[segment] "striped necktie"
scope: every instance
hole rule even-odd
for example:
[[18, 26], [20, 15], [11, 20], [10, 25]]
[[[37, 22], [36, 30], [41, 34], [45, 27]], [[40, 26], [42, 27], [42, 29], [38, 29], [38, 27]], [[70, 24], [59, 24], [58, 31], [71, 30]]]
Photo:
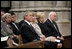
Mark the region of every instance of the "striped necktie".
[[15, 23], [11, 23], [17, 28], [15, 29], [19, 30], [16, 24]]

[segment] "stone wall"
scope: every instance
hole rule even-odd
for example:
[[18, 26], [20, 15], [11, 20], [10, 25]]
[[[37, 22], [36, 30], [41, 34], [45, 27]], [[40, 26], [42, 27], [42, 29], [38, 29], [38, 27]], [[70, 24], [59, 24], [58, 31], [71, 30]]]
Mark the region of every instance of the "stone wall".
[[10, 7], [10, 1], [1, 1], [1, 7]]
[[[21, 21], [23, 19], [24, 13], [26, 10], [31, 10], [32, 11], [39, 12], [37, 11], [45, 12], [46, 16], [45, 18], [47, 18], [47, 17], [49, 13], [49, 12], [54, 11], [56, 11], [58, 15], [58, 20], [56, 21], [58, 25], [60, 31], [62, 35], [67, 36], [67, 35], [71, 35], [71, 1], [11, 1], [11, 7], [10, 11], [16, 12], [15, 13], [17, 18], [17, 22]], [[3, 3], [2, 2], [2, 4], [3, 4]]]

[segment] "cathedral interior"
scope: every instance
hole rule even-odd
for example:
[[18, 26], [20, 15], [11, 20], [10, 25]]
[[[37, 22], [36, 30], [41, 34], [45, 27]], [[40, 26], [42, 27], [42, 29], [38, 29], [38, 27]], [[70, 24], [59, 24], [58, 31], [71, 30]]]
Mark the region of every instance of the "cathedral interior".
[[11, 11], [15, 13], [16, 15], [16, 17], [17, 21], [15, 22], [21, 22], [19, 21], [23, 20], [23, 18], [25, 11], [29, 10], [27, 11], [41, 12], [45, 12], [45, 16], [46, 14], [45, 18], [47, 18], [47, 17], [49, 13], [49, 12], [54, 11], [56, 12], [58, 17], [56, 21], [57, 24], [59, 28], [60, 33], [61, 31], [62, 36], [66, 37], [65, 38], [65, 48], [71, 48], [71, 1], [1, 1], [1, 9], [4, 9], [6, 12]]

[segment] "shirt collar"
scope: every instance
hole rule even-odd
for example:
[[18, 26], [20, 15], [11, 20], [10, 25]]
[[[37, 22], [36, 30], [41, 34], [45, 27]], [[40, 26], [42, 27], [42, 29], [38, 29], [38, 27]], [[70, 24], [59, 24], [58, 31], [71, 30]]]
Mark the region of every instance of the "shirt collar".
[[49, 18], [47, 19], [49, 19], [51, 23], [53, 23], [51, 19]]
[[30, 23], [26, 20], [24, 21], [30, 25]]

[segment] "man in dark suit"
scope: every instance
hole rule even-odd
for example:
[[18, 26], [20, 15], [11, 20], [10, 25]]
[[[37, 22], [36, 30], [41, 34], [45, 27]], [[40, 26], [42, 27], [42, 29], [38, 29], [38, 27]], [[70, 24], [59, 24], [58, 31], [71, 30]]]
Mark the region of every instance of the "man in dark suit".
[[13, 32], [15, 35], [19, 35], [20, 33], [19, 26], [17, 22], [16, 21], [16, 17], [15, 13], [11, 12], [10, 11], [11, 17], [11, 23], [10, 24], [13, 30]]
[[[62, 41], [65, 40], [64, 39], [60, 33], [57, 25], [55, 21], [57, 16], [56, 12], [51, 12], [50, 11], [49, 16], [45, 23], [49, 29], [49, 30], [52, 35], [53, 36]], [[64, 42], [62, 42], [62, 43], [63, 43]]]
[[9, 24], [11, 27], [15, 37], [13, 38], [11, 39], [13, 39], [13, 43], [14, 45], [18, 45], [19, 43], [19, 39], [20, 31], [18, 23], [16, 21], [16, 16], [14, 12], [10, 12], [11, 16], [11, 22]]
[[31, 12], [26, 12], [24, 18], [26, 20], [21, 20], [23, 21], [19, 22], [19, 25], [21, 33], [22, 38], [24, 43], [30, 42], [38, 40], [39, 37], [36, 33], [34, 29], [30, 23], [32, 21], [33, 13]]

